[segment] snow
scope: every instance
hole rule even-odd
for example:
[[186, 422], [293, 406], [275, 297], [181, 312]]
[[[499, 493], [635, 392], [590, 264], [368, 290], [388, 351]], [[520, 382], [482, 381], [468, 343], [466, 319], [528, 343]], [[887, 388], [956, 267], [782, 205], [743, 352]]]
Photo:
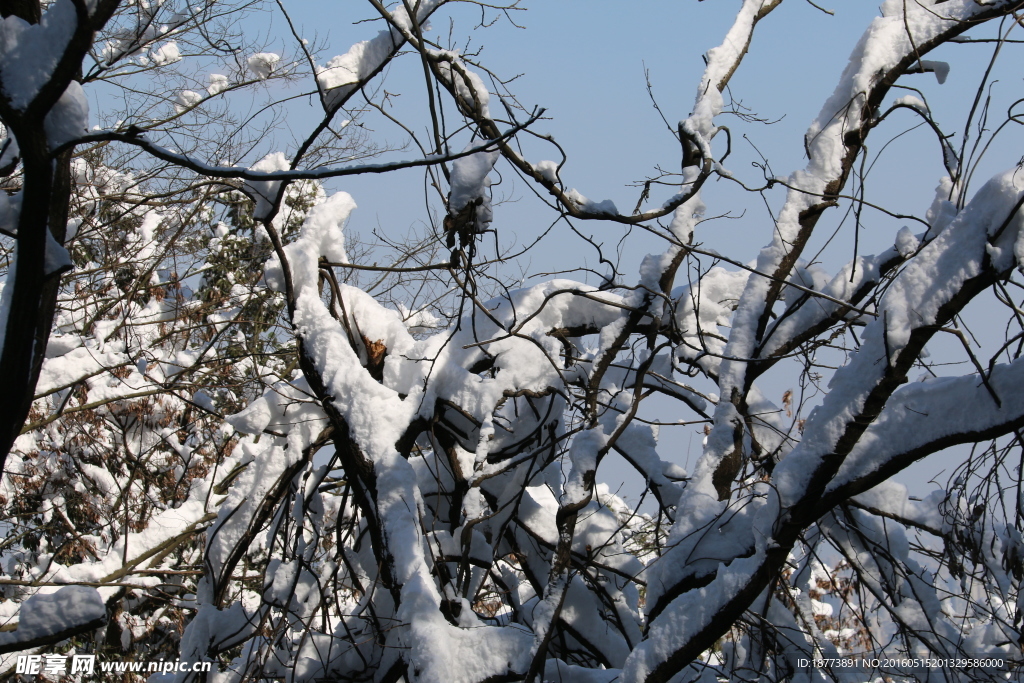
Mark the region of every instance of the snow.
[[35, 97], [39, 90], [50, 78], [64, 47], [70, 39], [77, 24], [75, 7], [71, 0], [56, 0], [44, 11], [40, 24], [32, 25], [13, 15], [0, 20], [0, 80], [11, 107], [24, 110]]
[[[853, 501], [875, 513], [906, 520], [920, 527], [941, 533], [946, 525], [940, 506], [947, 494], [941, 489], [936, 490], [922, 501], [911, 500], [905, 485], [892, 481], [885, 481], [854, 497]], [[842, 485], [841, 478], [833, 486]]]
[[[254, 218], [259, 221], [268, 218], [278, 194], [281, 182], [277, 180], [267, 180], [263, 181], [246, 181], [242, 187], [255, 201]], [[265, 172], [282, 171], [290, 168], [290, 163], [283, 153], [277, 152], [268, 155], [252, 166], [250, 170]]]
[[[701, 352], [706, 348], [712, 354], [723, 354], [726, 346], [725, 335], [730, 327], [733, 308], [741, 294], [749, 276], [746, 271], [731, 271], [717, 266], [708, 270], [697, 284], [677, 288], [672, 293], [672, 299], [678, 302], [675, 311], [676, 324], [682, 335], [684, 343], [677, 348], [677, 354], [688, 359], [701, 358], [702, 366], [715, 373], [723, 360], [715, 355], [705, 355]], [[645, 277], [647, 281], [656, 280], [659, 275], [656, 271]], [[718, 331], [718, 335], [708, 333]]]
[[929, 109], [924, 101], [917, 97], [912, 95], [907, 95], [899, 98], [893, 102], [893, 106], [903, 106], [912, 108], [924, 114], [929, 115]]
[[257, 53], [247, 58], [246, 63], [247, 67], [250, 72], [256, 79], [263, 80], [268, 78], [276, 71], [281, 60], [280, 55], [273, 53]]
[[553, 161], [547, 160], [543, 160], [533, 164], [534, 169], [545, 179], [552, 183], [556, 183], [559, 181], [558, 174], [558, 168], [559, 164]]
[[944, 84], [948, 76], [950, 68], [949, 64], [943, 61], [927, 60], [920, 60], [920, 65], [923, 71], [928, 72], [934, 72], [936, 79], [939, 84]]
[[[325, 103], [329, 109], [334, 109], [342, 103], [358, 88], [359, 84], [376, 72], [398, 51], [405, 42], [401, 33], [395, 27], [381, 32], [373, 39], [356, 43], [345, 54], [334, 57], [323, 67], [317, 70], [317, 83], [324, 96]], [[442, 0], [424, 0], [416, 4], [417, 10], [416, 20], [422, 25], [440, 4]], [[411, 20], [404, 5], [400, 3], [392, 13], [392, 21], [407, 30], [411, 27]]]
[[902, 226], [898, 232], [895, 241], [895, 246], [900, 255], [905, 258], [908, 258], [916, 251], [920, 244], [919, 240], [907, 226]]
[[[622, 432], [615, 444], [615, 448], [642, 474], [656, 495], [669, 504], [674, 504], [682, 490], [681, 481], [688, 478], [688, 474], [683, 468], [676, 464], [661, 458], [657, 451], [657, 431], [654, 426], [632, 423]], [[697, 398], [697, 405], [702, 407], [703, 399]]]
[[554, 545], [558, 539], [557, 528], [555, 524], [555, 518], [558, 508], [558, 502], [550, 489], [545, 486], [534, 486], [525, 488], [519, 511], [519, 519], [530, 531], [549, 544]]
[[151, 63], [156, 66], [166, 66], [181, 61], [182, 57], [178, 46], [176, 42], [171, 40], [149, 51], [148, 57]]
[[[373, 459], [391, 452], [413, 410], [410, 402], [402, 402], [395, 391], [379, 384], [363, 369], [346, 333], [321, 301], [318, 286], [318, 263], [321, 256], [333, 261], [343, 261], [345, 257], [342, 229], [356, 203], [344, 192], [331, 196], [308, 213], [299, 238], [285, 248], [297, 300], [292, 321], [298, 336], [303, 340], [305, 352], [317, 369], [337, 408], [346, 418], [353, 437]], [[365, 299], [371, 322], [374, 317], [387, 316], [386, 328], [400, 340], [409, 336], [397, 313]], [[276, 255], [267, 266], [265, 278], [272, 287], [284, 287]], [[381, 416], [387, 416], [386, 424]]]
[[595, 669], [567, 664], [559, 659], [548, 659], [545, 664], [544, 681], [556, 681], [560, 683], [615, 683], [621, 673], [615, 669]]
[[1016, 361], [1010, 364], [996, 364], [987, 381], [1003, 404], [997, 408], [989, 391], [976, 375], [938, 378], [907, 384], [899, 389], [879, 416], [868, 428], [829, 485], [828, 490], [833, 491], [874, 473], [891, 460], [942, 439], [965, 435], [965, 439], [976, 433], [1024, 415], [1024, 362]]
[[207, 92], [212, 96], [220, 93], [230, 87], [229, 78], [226, 76], [221, 74], [211, 73], [208, 78], [210, 84], [207, 89]]
[[[496, 149], [492, 151], [477, 152], [457, 159], [452, 163], [450, 198], [450, 209], [456, 213], [472, 201], [478, 198], [485, 198], [489, 183], [487, 176], [493, 168], [500, 152]], [[470, 143], [465, 150], [468, 151], [477, 145]], [[486, 222], [490, 222], [489, 217]]]
[[324, 92], [337, 91], [329, 94], [334, 97], [342, 94], [337, 89], [356, 85], [386, 61], [397, 48], [396, 41], [389, 32], [382, 32], [378, 37], [370, 41], [362, 41], [352, 46], [345, 54], [334, 57], [317, 73], [318, 84]]
[[411, 311], [399, 302], [399, 313], [403, 319], [410, 333], [423, 333], [435, 331], [442, 327], [442, 319], [429, 310], [425, 307], [415, 311]]
[[[803, 212], [817, 202], [830, 183], [842, 178], [847, 132], [861, 129], [865, 115], [865, 95], [876, 86], [879, 74], [887, 73], [909, 55], [917, 55], [917, 48], [982, 9], [964, 2], [939, 14], [917, 3], [888, 2], [883, 10], [883, 16], [875, 19], [854, 50], [834, 92], [805, 136], [809, 161], [806, 168], [791, 175], [787, 184], [792, 188], [778, 217], [773, 242], [761, 251], [755, 268], [760, 273], [775, 273], [791, 254], [791, 245], [801, 243]], [[744, 388], [747, 363], [743, 359], [752, 357], [759, 341], [754, 333], [765, 310], [772, 281], [764, 277], [750, 277], [732, 322], [733, 327], [725, 353], [729, 358], [721, 364], [719, 383], [723, 396]], [[731, 436], [736, 409], [723, 400], [716, 411], [714, 428], [695, 476], [709, 476], [733, 446]], [[959, 271], [950, 263], [947, 272], [920, 270], [912, 289], [928, 288], [926, 277], [938, 288], [952, 291], [972, 272], [969, 264]], [[903, 323], [912, 305], [900, 303], [901, 295], [890, 296], [889, 318], [901, 321], [887, 334], [899, 336], [904, 342], [909, 329]], [[821, 444], [811, 446], [819, 433], [814, 428], [805, 434], [801, 449], [829, 448]], [[873, 376], [878, 367], [866, 369], [857, 362], [840, 372], [858, 372]], [[827, 397], [826, 404], [832, 401], [850, 411], [850, 395]], [[769, 348], [778, 348], [786, 339], [775, 330], [769, 343]], [[798, 480], [804, 483], [814, 468], [804, 461], [799, 467], [806, 476]], [[845, 412], [842, 418], [835, 414], [833, 431], [853, 414]], [[796, 496], [802, 485], [794, 484], [784, 496]], [[925, 318], [934, 319], [934, 307], [929, 311], [917, 311]], [[795, 320], [781, 323], [798, 330], [801, 324]], [[820, 435], [827, 442], [839, 436], [831, 430], [828, 436]], [[923, 265], [930, 261], [921, 254], [917, 259]], [[733, 51], [741, 42], [737, 40], [728, 44]], [[1006, 204], [1001, 199], [997, 204], [1006, 213]], [[902, 280], [908, 284], [913, 276], [907, 273]], [[876, 353], [867, 363], [875, 363], [879, 357]], [[752, 3], [745, 3], [740, 19]], [[944, 282], [946, 274], [954, 278], [954, 282]], [[924, 305], [926, 296], [914, 299]], [[709, 73], [717, 61], [712, 60], [709, 64]], [[957, 257], [949, 255], [946, 260], [955, 261]]]
[[52, 149], [77, 138], [87, 133], [89, 110], [88, 100], [80, 83], [72, 80], [57, 102], [47, 113], [44, 124], [48, 142]]
[[687, 592], [669, 604], [649, 627], [646, 639], [631, 652], [623, 668], [621, 679], [624, 683], [641, 683], [656, 667], [701, 630], [706, 628], [723, 607], [745, 587], [764, 558], [764, 546], [761, 542], [757, 551], [749, 557], [738, 558], [729, 563], [720, 563], [711, 583], [704, 587]]
[[[384, 386], [372, 380], [361, 366], [360, 357], [344, 330], [323, 305], [317, 286], [319, 257], [343, 258], [343, 225], [355, 206], [348, 194], [338, 193], [310, 212], [296, 241], [285, 248], [297, 298], [293, 321], [307, 356], [317, 370], [361, 453], [373, 463], [378, 495], [376, 502], [401, 594], [398, 616], [406, 626], [389, 631], [388, 644], [403, 648], [423, 680], [466, 680], [467, 675], [487, 676], [525, 668], [532, 636], [524, 630], [476, 625], [461, 621], [459, 628], [446, 623], [439, 610], [441, 595], [430, 572], [429, 543], [420, 530], [419, 516], [424, 504], [416, 468], [395, 452], [395, 444], [405, 428], [418, 413], [433, 414], [436, 400], [445, 397], [472, 415], [479, 415], [479, 437], [470, 437], [465, 444], [476, 447], [476, 460], [467, 452], [466, 468], [483, 465], [494, 429], [491, 414], [502, 403], [505, 390], [526, 387], [539, 392], [548, 386], [556, 372], [543, 354], [557, 353], [556, 342], [545, 335], [553, 327], [618, 318], [619, 312], [602, 301], [616, 302], [614, 295], [580, 297], [596, 291], [573, 282], [557, 281], [511, 293], [513, 306], [501, 299], [490, 304], [493, 315], [542, 343], [542, 349], [516, 336], [493, 341], [488, 351], [495, 356], [496, 378], [467, 382], [466, 368], [481, 351], [460, 348], [473, 332], [468, 326], [447, 344], [443, 334], [418, 342], [411, 339], [398, 313], [383, 308], [364, 293], [343, 285], [340, 290], [350, 324], [368, 339], [380, 339], [388, 348]], [[595, 543], [608, 563], [622, 564], [624, 552], [609, 539], [620, 527], [595, 507], [580, 526], [579, 553]], [[540, 486], [521, 502], [521, 513], [536, 520], [538, 535], [550, 537], [557, 503], [551, 490]], [[581, 476], [593, 467], [594, 445], [581, 437], [575, 446], [575, 469], [564, 495], [584, 501], [589, 495]], [[272, 410], [270, 393], [231, 421], [248, 431], [264, 427]], [[481, 187], [492, 162], [473, 158], [455, 175], [454, 188]], [[244, 492], [268, 476], [245, 473], [237, 488]], [[244, 446], [257, 463], [268, 461], [277, 446], [256, 452], [253, 445]], [[273, 261], [265, 272], [268, 283], [281, 287], [280, 267]], [[245, 507], [223, 523], [237, 529], [250, 514]], [[499, 333], [499, 329], [482, 319], [476, 323], [476, 333]], [[428, 538], [444, 548], [451, 540], [435, 532]], [[465, 653], [474, 652], [474, 668], [466, 675]], [[580, 628], [592, 628], [591, 618], [579, 611]], [[235, 531], [226, 536], [219, 526], [216, 538], [240, 538]], [[428, 394], [424, 394], [421, 378], [429, 375]], [[467, 515], [472, 508], [472, 499], [466, 500]], [[210, 557], [224, 556], [211, 548]], [[474, 619], [468, 609], [463, 617]]]
[[[183, 534], [188, 534], [206, 519], [206, 490], [199, 486], [188, 492], [190, 497], [179, 506], [157, 512], [144, 530], [127, 534], [110, 543], [97, 539], [99, 559], [66, 566], [51, 561], [40, 573], [40, 579], [60, 584], [72, 584], [78, 582], [111, 582], [128, 566], [140, 570], [150, 567], [158, 556], [152, 551], [162, 544]], [[120, 491], [124, 483], [113, 478], [97, 467], [86, 469], [86, 473], [99, 487], [115, 491]], [[116, 586], [105, 586], [99, 589], [101, 597], [105, 600], [115, 596], [120, 588]], [[133, 582], [144, 584], [153, 578], [135, 575]]]
[[[76, 383], [94, 375], [105, 369], [116, 367], [125, 363], [125, 355], [120, 352], [101, 352], [91, 346], [79, 346], [62, 353], [59, 342], [55, 343], [51, 340], [47, 350], [48, 357], [44, 362], [36, 388], [36, 395], [44, 395]], [[81, 343], [81, 338], [75, 338], [72, 343]]]
[[470, 683], [511, 670], [524, 670], [531, 637], [524, 629], [486, 626], [476, 621], [469, 609], [459, 627], [449, 624], [439, 612], [440, 596], [430, 575], [415, 512], [420, 506], [412, 467], [406, 460], [393, 453], [377, 459], [375, 464], [380, 492], [377, 505], [383, 520], [401, 589], [401, 603], [396, 616], [406, 627], [391, 630], [387, 641], [407, 650], [406, 657], [418, 680]]
[[[309, 389], [302, 380], [290, 383], [280, 382], [267, 391], [257, 402], [261, 412], [248, 414], [240, 426], [253, 430], [260, 425], [286, 436], [263, 435], [259, 438], [247, 438], [240, 440], [233, 456], [246, 466], [230, 489], [227, 498], [220, 507], [218, 517], [208, 533], [209, 541], [206, 554], [213, 578], [219, 582], [227, 579], [219, 574], [234, 550], [235, 545], [244, 539], [249, 526], [257, 517], [259, 503], [280, 477], [303, 458], [303, 452], [326, 425], [326, 420], [321, 409], [308, 398]], [[209, 595], [200, 595], [205, 605], [211, 602]]]
[[442, 79], [449, 83], [455, 91], [462, 105], [474, 111], [484, 118], [490, 118], [489, 103], [490, 95], [486, 86], [480, 76], [470, 69], [457, 51], [443, 50], [441, 51], [430, 51], [430, 56], [435, 59]]
[[600, 214], [617, 215], [618, 211], [613, 201], [609, 200], [594, 201], [587, 198], [574, 188], [572, 188], [565, 193], [566, 197], [576, 205], [583, 212], [594, 214]]
[[191, 398], [192, 402], [211, 412], [216, 412], [216, 407], [212, 398], [204, 391], [200, 391], [194, 392]]
[[83, 586], [65, 586], [49, 591], [42, 589], [30, 597], [21, 605], [20, 616], [17, 629], [13, 631], [0, 632], [0, 647], [9, 651], [18, 646], [31, 647], [38, 641], [54, 635], [68, 632], [89, 625], [98, 626], [105, 622], [107, 617], [105, 605], [98, 591], [94, 588]]
[[179, 92], [175, 99], [174, 103], [175, 111], [180, 114], [192, 108], [201, 102], [204, 96], [200, 93], [189, 90], [184, 90]]
[[274, 416], [274, 414], [266, 395], [250, 403], [242, 412], [226, 417], [227, 422], [238, 431], [244, 434], [258, 434], [267, 428]]
[[235, 602], [225, 609], [200, 609], [189, 623], [182, 637], [180, 648], [183, 659], [194, 662], [210, 660], [206, 653], [212, 650], [225, 649], [243, 641], [252, 634], [258, 623], [252, 614], [248, 614], [240, 602]]
[[425, 609], [411, 621], [406, 642], [409, 648], [408, 661], [417, 673], [417, 680], [443, 683], [475, 683], [510, 671], [521, 671], [527, 669], [530, 635], [523, 629], [512, 627], [498, 627], [479, 625], [469, 628], [452, 627], [436, 610], [431, 617]]
[[808, 264], [801, 259], [797, 262], [786, 282], [793, 283], [804, 289], [789, 286], [783, 287], [779, 298], [788, 304], [801, 300], [799, 299], [807, 294], [806, 290], [814, 290], [819, 291], [824, 289], [831, 279], [823, 268], [815, 264]]
[[12, 196], [7, 196], [6, 193], [0, 193], [0, 229], [10, 234], [17, 234], [17, 229], [21, 206], [21, 190]]

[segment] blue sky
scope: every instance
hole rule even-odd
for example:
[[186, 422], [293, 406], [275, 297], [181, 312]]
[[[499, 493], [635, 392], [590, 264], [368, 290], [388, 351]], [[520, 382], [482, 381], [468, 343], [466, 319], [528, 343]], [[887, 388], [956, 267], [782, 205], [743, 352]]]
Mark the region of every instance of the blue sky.
[[[591, 199], [613, 199], [621, 209], [635, 205], [640, 190], [628, 185], [653, 173], [657, 163], [671, 169], [678, 167], [678, 145], [668, 132], [647, 95], [643, 71], [648, 68], [657, 100], [670, 124], [689, 114], [703, 68], [701, 54], [721, 41], [739, 4], [722, 0], [621, 2], [556, 0], [523, 4], [529, 10], [511, 14], [524, 30], [500, 19], [492, 28], [472, 32], [472, 47], [483, 46], [480, 60], [504, 78], [522, 74], [510, 87], [525, 107], [544, 106], [550, 119], [535, 126], [537, 132], [553, 134], [569, 155], [561, 178]], [[719, 120], [733, 131], [733, 153], [725, 165], [749, 185], [761, 182], [761, 172], [749, 165], [759, 156], [745, 136], [767, 157], [775, 174], [784, 176], [803, 166], [803, 133], [830, 94], [860, 34], [879, 11], [874, 3], [836, 0], [831, 17], [805, 2], [787, 2], [760, 24], [749, 54], [733, 81], [731, 93], [755, 114], [778, 122], [770, 126], [746, 123], [726, 115]], [[932, 133], [920, 128], [890, 144], [869, 179], [868, 189], [880, 203], [907, 213], [924, 214], [942, 169]], [[713, 222], [696, 237], [709, 246], [748, 260], [769, 238], [770, 222], [761, 199], [720, 182], [706, 191], [709, 215], [748, 212], [741, 220]], [[320, 0], [285, 2], [306, 37], [327, 42], [322, 61], [346, 50], [351, 43], [372, 37], [380, 25], [352, 22], [369, 16], [369, 6]], [[940, 87], [931, 73], [906, 77], [906, 83], [927, 89], [930, 103], [950, 133], [961, 125], [990, 46], [962, 45], [944, 49], [954, 66], [946, 84]], [[397, 192], [409, 197], [422, 188], [422, 173], [410, 170], [398, 183], [373, 177], [346, 180], [344, 186], [362, 207], [352, 226], [407, 225], [423, 218], [423, 202], [392, 200]], [[506, 171], [497, 194], [516, 201], [499, 208], [495, 225], [503, 235], [529, 240], [549, 223], [549, 216], [519, 179]], [[408, 54], [389, 69], [384, 87], [402, 96], [394, 99], [394, 110], [422, 134], [429, 123], [421, 113], [424, 91], [418, 59]], [[454, 5], [435, 14], [433, 35], [445, 36], [452, 16], [455, 36], [465, 36], [480, 14], [472, 5]], [[880, 226], [862, 231], [862, 245], [869, 250], [888, 247], [898, 226], [878, 215], [869, 217]], [[880, 146], [918, 121], [901, 112], [874, 134], [870, 145]], [[645, 252], [659, 248], [654, 240], [632, 238], [625, 262], [636, 264]], [[614, 244], [622, 233], [618, 226], [590, 224], [587, 231]], [[395, 143], [406, 139], [400, 129], [376, 122], [375, 133]], [[838, 240], [835, 259], [846, 259], [853, 239]], [[555, 150], [533, 145], [534, 158], [557, 158]], [[777, 188], [768, 199], [777, 205], [785, 195]], [[548, 268], [540, 252], [533, 263], [540, 269]], [[314, 107], [305, 112], [313, 121]], [[672, 193], [664, 188], [660, 200]]]

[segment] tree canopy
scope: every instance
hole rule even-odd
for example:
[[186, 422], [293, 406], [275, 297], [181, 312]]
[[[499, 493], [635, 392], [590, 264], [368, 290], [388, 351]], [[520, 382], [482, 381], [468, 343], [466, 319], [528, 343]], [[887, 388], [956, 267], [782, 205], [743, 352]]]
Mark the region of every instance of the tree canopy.
[[[211, 669], [158, 674], [149, 680], [650, 683], [728, 680], [1014, 680], [1022, 674], [1024, 393], [1024, 174], [1016, 126], [1023, 123], [1019, 83], [999, 85], [1008, 111], [997, 109], [995, 65], [1019, 59], [1022, 0], [886, 0], [851, 54], [803, 139], [806, 166], [777, 176], [768, 158], [736, 168], [740, 140], [772, 135], [770, 122], [746, 106], [730, 85], [746, 59], [773, 59], [754, 36], [783, 0], [743, 0], [718, 47], [710, 40], [690, 113], [666, 111], [647, 82], [664, 141], [644, 178], [623, 178], [637, 206], [587, 198], [572, 178], [573, 149], [558, 142], [559, 118], [515, 95], [516, 73], [500, 73], [473, 42], [497, 25], [519, 26], [526, 3], [462, 0], [371, 1], [337, 10], [367, 35], [339, 55], [295, 22], [287, 1], [10, 0], [0, 8], [0, 247], [4, 255], [0, 311], [0, 506], [5, 537], [0, 543], [0, 673], [15, 675], [18, 655], [89, 653], [106, 660], [209, 662]], [[911, 116], [933, 155], [908, 166], [937, 187], [932, 201], [907, 212], [875, 199], [866, 180]], [[990, 55], [958, 121], [941, 120], [928, 101], [952, 67], [932, 52], [982, 48]], [[418, 224], [353, 231], [360, 193], [345, 189], [356, 175], [389, 188], [367, 198], [418, 208]], [[959, 464], [925, 496], [893, 480], [914, 463], [946, 450]], [[702, 233], [740, 214], [766, 246], [723, 253], [706, 245]], [[502, 215], [515, 200], [534, 201], [545, 220], [512, 236]], [[559, 249], [559, 273], [531, 271], [535, 253]], [[856, 670], [815, 665], [816, 660], [854, 655], [870, 662]], [[655, 245], [637, 265], [620, 258], [623, 243]], [[641, 493], [624, 495], [615, 461], [629, 467]], [[712, 187], [762, 203], [749, 216]], [[691, 465], [683, 461], [683, 432], [703, 442]], [[869, 231], [887, 246], [868, 255], [858, 240]], [[800, 83], [800, 63], [778, 62]]]

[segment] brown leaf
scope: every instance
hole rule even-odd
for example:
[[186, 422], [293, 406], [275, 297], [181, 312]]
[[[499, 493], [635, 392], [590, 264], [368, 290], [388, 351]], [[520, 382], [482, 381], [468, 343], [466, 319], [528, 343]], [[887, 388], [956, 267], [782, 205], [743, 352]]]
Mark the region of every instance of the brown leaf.
[[387, 355], [387, 348], [381, 339], [372, 342], [364, 335], [360, 335], [367, 354], [367, 362], [366, 367], [372, 377], [378, 381], [382, 381], [383, 377], [384, 361]]

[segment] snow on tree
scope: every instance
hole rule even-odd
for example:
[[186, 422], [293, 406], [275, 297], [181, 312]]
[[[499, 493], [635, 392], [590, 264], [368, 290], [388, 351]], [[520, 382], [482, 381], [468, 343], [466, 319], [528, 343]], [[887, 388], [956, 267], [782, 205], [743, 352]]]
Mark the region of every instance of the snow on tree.
[[[950, 69], [925, 57], [944, 44], [992, 35], [995, 61], [1021, 24], [1019, 0], [886, 0], [804, 138], [807, 166], [756, 188], [724, 165], [735, 141], [723, 118], [742, 112], [729, 84], [779, 0], [744, 0], [721, 45], [710, 50], [691, 113], [670, 128], [674, 152], [653, 162], [680, 167], [649, 178], [632, 214], [568, 186], [567, 151], [540, 129], [543, 109], [523, 107], [497, 72], [427, 29], [460, 3], [438, 0], [366, 5], [381, 30], [330, 59], [286, 15], [292, 52], [248, 42], [247, 3], [20, 0], [0, 10], [0, 119], [2, 123], [0, 225], [7, 266], [0, 301], [0, 452], [4, 452], [0, 652], [7, 672], [18, 652], [95, 652], [104, 657], [212, 662], [216, 681], [624, 681], [974, 679], [1019, 678], [1024, 567], [1020, 430], [1024, 424], [1023, 306], [1013, 298], [1024, 263], [1024, 172], [1017, 161], [972, 190], [979, 158], [1009, 123], [1020, 123], [1019, 100], [993, 129], [981, 82], [958, 150], [932, 113], [912, 74]], [[878, 255], [855, 254], [830, 275], [812, 252], [836, 207], [878, 210], [863, 193], [867, 145], [905, 108], [936, 132], [944, 170], [933, 202]], [[515, 173], [567, 224], [639, 226], [660, 240], [633, 275], [600, 255], [599, 281], [516, 280], [492, 183]], [[352, 235], [360, 197], [345, 191], [345, 177], [423, 169], [429, 225], [419, 234]], [[764, 219], [765, 246], [751, 263], [701, 247], [700, 233], [714, 207], [710, 179], [762, 193], [784, 189], [780, 209]], [[319, 120], [286, 143], [271, 135], [277, 121], [237, 120], [236, 97], [268, 96], [267, 112], [285, 103], [276, 87], [305, 87]], [[891, 477], [927, 455], [965, 443], [972, 449], [945, 488], [918, 500]], [[415, 60], [428, 88], [421, 121], [400, 121], [381, 79], [402, 60]], [[656, 400], [682, 423], [704, 426], [703, 452], [689, 472], [648, 408]], [[611, 453], [636, 469], [650, 504], [628, 503], [602, 480]], [[806, 660], [850, 654], [896, 661], [867, 671], [814, 669]], [[999, 658], [1002, 668], [927, 669], [904, 663], [915, 657]], [[960, 316], [972, 306], [997, 305], [985, 341], [972, 342]], [[367, 120], [393, 121], [411, 141], [412, 156], [374, 137]], [[926, 344], [948, 335], [967, 366], [929, 360]], [[801, 384], [774, 403], [769, 373], [788, 366]], [[127, 108], [90, 113], [90, 93], [116, 93]], [[470, 2], [488, 25], [523, 8]], [[150, 680], [199, 680], [187, 672]]]

